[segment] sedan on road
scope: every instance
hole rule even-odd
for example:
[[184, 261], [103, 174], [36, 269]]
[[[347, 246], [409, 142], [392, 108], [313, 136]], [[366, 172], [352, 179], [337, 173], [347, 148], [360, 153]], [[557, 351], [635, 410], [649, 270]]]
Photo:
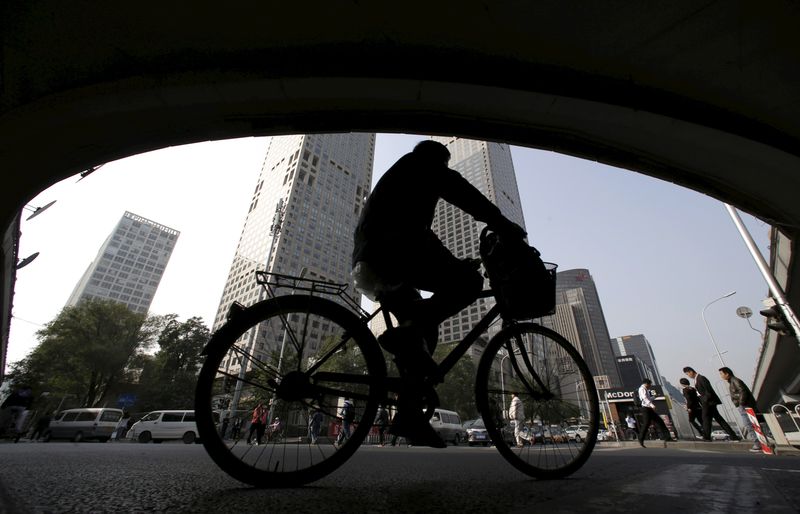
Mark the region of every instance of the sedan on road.
[[472, 446], [477, 445], [490, 446], [491, 441], [483, 421], [480, 417], [466, 422], [463, 424], [466, 434], [466, 438], [468, 445]]
[[711, 432], [711, 439], [715, 441], [726, 441], [730, 440], [730, 436], [723, 430], [715, 430]]

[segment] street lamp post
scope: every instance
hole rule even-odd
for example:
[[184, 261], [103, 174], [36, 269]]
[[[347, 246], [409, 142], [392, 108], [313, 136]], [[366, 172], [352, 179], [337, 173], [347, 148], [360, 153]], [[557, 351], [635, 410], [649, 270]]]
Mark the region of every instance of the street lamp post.
[[720, 362], [723, 367], [726, 366], [723, 359], [722, 355], [711, 332], [708, 324], [705, 317], [705, 312], [708, 307], [713, 304], [723, 299], [727, 298], [736, 294], [736, 291], [732, 291], [710, 302], [703, 308], [701, 312], [701, 316], [707, 332]]
[[738, 317], [745, 319], [751, 330], [755, 331], [759, 334], [761, 339], [763, 339], [764, 335], [763, 333], [754, 327], [752, 325], [749, 318], [753, 315], [752, 311], [749, 307], [741, 306], [736, 309], [736, 313]]
[[[724, 360], [711, 331], [705, 317], [705, 310], [711, 305], [719, 301], [732, 296], [737, 293], [736, 291], [732, 291], [708, 303], [701, 311], [701, 316], [710, 339], [715, 350], [718, 358], [722, 367], [726, 366]], [[744, 433], [741, 426], [740, 420], [733, 416], [732, 417], [728, 407], [723, 401], [723, 407], [728, 414], [729, 418], [733, 417], [737, 426], [742, 434]]]
[[506, 404], [504, 384], [503, 371], [503, 361], [511, 355], [507, 353], [501, 358], [499, 367], [501, 386], [501, 395], [503, 406], [503, 417], [505, 417], [506, 409]]
[[[256, 338], [259, 330], [259, 324], [251, 328], [252, 332], [250, 338], [246, 346], [246, 354], [239, 358], [240, 367], [232, 399], [228, 407], [228, 411], [231, 415], [235, 415], [241, 395], [243, 383], [250, 360], [249, 356], [254, 351]], [[277, 202], [272, 224], [269, 232], [272, 237], [269, 250], [266, 257], [265, 271], [270, 271], [270, 261], [276, 240], [281, 231], [284, 212], [284, 202], [282, 198]], [[258, 303], [264, 299], [264, 288], [259, 290]], [[231, 359], [229, 357], [226, 372], [230, 366]]]

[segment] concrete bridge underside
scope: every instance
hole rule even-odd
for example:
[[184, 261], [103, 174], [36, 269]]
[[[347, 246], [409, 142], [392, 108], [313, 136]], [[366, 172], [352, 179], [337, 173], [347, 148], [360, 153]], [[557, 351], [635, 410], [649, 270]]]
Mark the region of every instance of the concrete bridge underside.
[[800, 23], [800, 7], [790, 2], [674, 2], [668, 5], [609, 2], [571, 6], [562, 2], [404, 2], [386, 10], [383, 3], [307, 1], [245, 7], [186, 2], [147, 7], [134, 3], [3, 2], [1, 15], [0, 94], [0, 163], [3, 173], [0, 225], [3, 231], [0, 361], [4, 359], [12, 301], [18, 213], [33, 196], [54, 182], [100, 163], [165, 146], [241, 136], [312, 132], [367, 131], [456, 134], [557, 151], [640, 172], [704, 192], [775, 224], [794, 242], [800, 222], [800, 122], [800, 52], [796, 28]]

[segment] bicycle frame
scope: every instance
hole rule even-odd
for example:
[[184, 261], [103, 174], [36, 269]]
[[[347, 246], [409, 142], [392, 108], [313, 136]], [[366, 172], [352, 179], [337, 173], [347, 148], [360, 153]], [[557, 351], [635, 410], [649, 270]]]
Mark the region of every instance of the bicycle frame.
[[[388, 327], [392, 327], [390, 316], [381, 306], [371, 313], [365, 310], [346, 292], [348, 285], [259, 271], [257, 273], [257, 282], [265, 288], [270, 298], [276, 298], [273, 288], [289, 288], [295, 291], [306, 291], [313, 295], [317, 293], [340, 297], [365, 326], [381, 313], [384, 317]], [[443, 381], [445, 377], [478, 339], [500, 316], [500, 307], [496, 303], [472, 328], [469, 332], [445, 357], [438, 365], [437, 372], [426, 380], [426, 385], [432, 386]], [[375, 377], [334, 372], [319, 372], [315, 375], [321, 380], [368, 384], [374, 384]], [[345, 333], [341, 341], [333, 346], [304, 373], [311, 374], [348, 343], [350, 337]], [[402, 388], [404, 381], [403, 377], [384, 377], [382, 381], [388, 392], [397, 392]], [[548, 397], [547, 389], [536, 374], [532, 373], [538, 384], [540, 393], [530, 384], [524, 381], [525, 388], [535, 397]], [[296, 342], [296, 336], [286, 320], [281, 319], [292, 340]], [[493, 290], [485, 290], [475, 299], [494, 297]], [[525, 366], [532, 372], [533, 368], [526, 353], [521, 352]], [[319, 392], [337, 395], [337, 391], [326, 388], [319, 388]], [[387, 405], [396, 405], [396, 401], [390, 395], [383, 403]], [[512, 365], [520, 376], [522, 374], [516, 360], [512, 358]]]

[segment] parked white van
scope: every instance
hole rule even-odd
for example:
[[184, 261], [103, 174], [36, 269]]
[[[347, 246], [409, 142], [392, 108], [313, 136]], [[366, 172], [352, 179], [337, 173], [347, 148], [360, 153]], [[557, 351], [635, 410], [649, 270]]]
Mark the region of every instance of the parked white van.
[[436, 408], [430, 421], [431, 425], [437, 433], [445, 442], [449, 441], [456, 445], [465, 440], [465, 431], [459, 416], [456, 412]]
[[68, 409], [58, 413], [50, 423], [43, 437], [44, 442], [53, 439], [70, 439], [76, 442], [90, 439], [94, 439], [104, 442], [109, 440], [123, 415], [123, 410], [114, 408], [78, 408], [74, 409]]
[[[133, 424], [127, 435], [129, 439], [145, 443], [151, 442], [158, 443], [164, 440], [182, 440], [186, 445], [198, 441], [198, 432], [195, 420], [195, 414], [193, 410], [163, 410], [150, 412], [137, 422]], [[215, 411], [214, 416], [218, 415]]]

